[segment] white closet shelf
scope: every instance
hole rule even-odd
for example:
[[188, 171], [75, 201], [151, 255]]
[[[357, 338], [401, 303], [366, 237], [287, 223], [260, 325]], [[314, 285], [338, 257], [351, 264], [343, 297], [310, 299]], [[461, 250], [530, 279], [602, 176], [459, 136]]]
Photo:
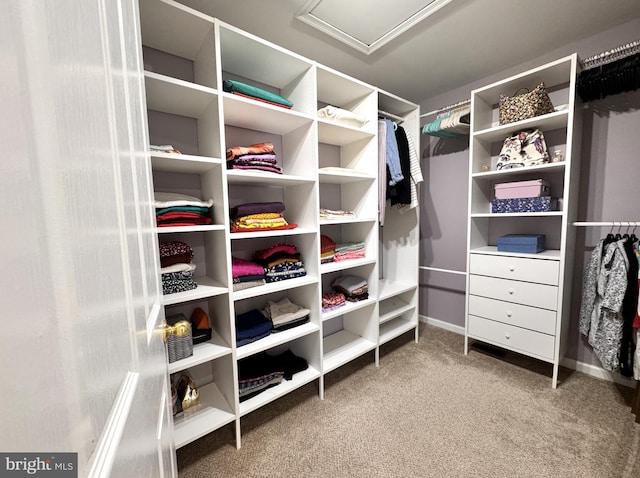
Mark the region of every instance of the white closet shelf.
[[391, 320], [386, 322], [380, 326], [379, 337], [378, 344], [383, 344], [392, 340], [409, 331], [413, 330], [417, 327], [416, 323], [400, 318], [395, 318], [395, 320]]
[[263, 295], [304, 286], [317, 283], [319, 277], [307, 274], [306, 276], [270, 283], [263, 285], [237, 291], [233, 292], [233, 300], [241, 300], [253, 297], [257, 297]]
[[375, 90], [375, 88], [365, 83], [345, 75], [324, 65], [317, 65], [317, 94], [319, 101], [339, 107], [343, 107], [360, 101]]
[[508, 252], [499, 252], [496, 246], [484, 246], [477, 248], [473, 248], [469, 250], [469, 254], [486, 254], [494, 256], [497, 255], [501, 255], [515, 257], [534, 258], [538, 259], [555, 260], [560, 260], [560, 250], [553, 250], [549, 249], [536, 254], [532, 254]]
[[200, 118], [209, 109], [212, 104], [216, 102], [217, 91], [208, 87], [173, 78], [152, 72], [145, 71], [145, 87], [147, 98], [147, 109], [193, 118]]
[[239, 415], [243, 416], [263, 406], [320, 377], [320, 372], [315, 368], [310, 365], [307, 369], [293, 375], [292, 380], [284, 380], [276, 386], [267, 389], [255, 396], [247, 400], [240, 403], [240, 410]]
[[316, 232], [316, 228], [305, 227], [299, 227], [292, 229], [278, 230], [247, 232], [234, 232], [230, 233], [230, 237], [232, 240], [239, 239], [264, 238], [270, 237], [291, 236], [307, 234], [313, 234]]
[[221, 168], [222, 160], [217, 158], [193, 155], [155, 152], [150, 152], [152, 167], [154, 171], [200, 174], [205, 173], [217, 168]]
[[298, 176], [257, 171], [249, 171], [227, 170], [226, 174], [228, 183], [238, 185], [251, 185], [256, 184], [270, 186], [282, 186], [302, 184], [314, 184], [315, 178], [303, 176]]
[[197, 288], [192, 290], [171, 294], [163, 295], [163, 301], [164, 305], [171, 305], [191, 301], [228, 293], [229, 289], [218, 282], [208, 277], [196, 277], [195, 279], [198, 284]]
[[359, 128], [340, 124], [326, 119], [318, 118], [318, 142], [338, 146], [344, 146], [355, 142], [373, 138], [374, 138], [376, 134]]
[[225, 72], [267, 85], [282, 89], [297, 81], [308, 73], [314, 66], [311, 61], [299, 55], [226, 23], [217, 20], [219, 26], [221, 62], [220, 69]]
[[568, 110], [560, 110], [544, 115], [538, 116], [524, 120], [499, 126], [487, 128], [473, 133], [472, 136], [473, 140], [480, 140], [491, 143], [498, 141], [502, 141], [508, 136], [523, 129], [534, 128], [540, 128], [547, 131], [566, 127], [568, 122]]
[[382, 324], [393, 319], [398, 317], [407, 312], [415, 309], [415, 305], [410, 304], [396, 296], [381, 302], [379, 306], [379, 323]]
[[377, 222], [377, 218], [373, 217], [357, 217], [353, 218], [333, 219], [320, 219], [318, 223], [322, 226], [329, 225], [355, 224], [360, 223]]
[[227, 228], [223, 225], [217, 225], [208, 225], [186, 226], [162, 227], [157, 227], [157, 234], [179, 233], [200, 232], [223, 231]]
[[506, 176], [510, 179], [520, 176], [527, 176], [534, 173], [542, 172], [541, 173], [554, 171], [562, 169], [565, 167], [565, 162], [549, 163], [545, 164], [520, 168], [482, 172], [476, 172], [471, 175], [475, 180], [486, 179], [488, 180], [493, 179], [507, 179]]
[[310, 322], [280, 332], [273, 332], [268, 336], [245, 345], [237, 347], [236, 354], [237, 359], [241, 359], [269, 349], [292, 341], [296, 339], [320, 331], [319, 325]]
[[223, 93], [224, 107], [224, 117], [225, 124], [242, 128], [280, 135], [284, 135], [304, 126], [309, 126], [313, 123], [313, 119], [308, 115], [295, 111], [254, 100], [227, 93]]
[[324, 274], [339, 271], [346, 270], [357, 267], [376, 263], [377, 259], [373, 259], [364, 257], [366, 258], [348, 260], [321, 264], [320, 268], [321, 274]]
[[322, 320], [325, 321], [330, 319], [336, 317], [347, 314], [356, 310], [363, 308], [376, 302], [376, 300], [371, 297], [365, 300], [354, 302], [346, 301], [345, 305], [341, 306], [336, 309], [326, 312], [322, 312]]
[[375, 181], [376, 177], [367, 173], [362, 173], [355, 171], [351, 172], [345, 168], [345, 171], [325, 171], [319, 170], [318, 174], [319, 176], [319, 182], [323, 184], [346, 184], [365, 181]]
[[381, 301], [385, 300], [408, 291], [415, 290], [416, 286], [412, 283], [397, 281], [391, 281], [383, 279], [378, 283], [379, 290], [378, 299]]
[[175, 443], [177, 448], [181, 447], [235, 420], [235, 415], [215, 383], [211, 383], [199, 388], [200, 404], [186, 410], [183, 416], [174, 419], [174, 431]]
[[193, 345], [193, 355], [169, 364], [169, 373], [171, 374], [194, 366], [203, 363], [231, 354], [231, 348], [214, 329], [212, 332], [212, 337], [210, 341], [203, 343]]
[[376, 348], [377, 344], [372, 341], [346, 330], [342, 330], [323, 338], [323, 348], [324, 352], [323, 361], [323, 372], [327, 373], [335, 369]]
[[206, 42], [213, 42], [213, 18], [174, 1], [170, 0], [153, 1], [149, 0], [139, 0], [142, 43], [146, 46], [184, 58], [193, 60]]

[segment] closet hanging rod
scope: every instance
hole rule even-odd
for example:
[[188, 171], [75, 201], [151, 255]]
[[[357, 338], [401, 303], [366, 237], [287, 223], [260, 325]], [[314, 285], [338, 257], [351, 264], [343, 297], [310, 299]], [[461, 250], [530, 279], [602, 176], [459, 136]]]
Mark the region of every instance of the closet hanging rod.
[[420, 118], [433, 115], [436, 114], [446, 111], [451, 110], [457, 107], [463, 106], [471, 103], [471, 99], [466, 99], [443, 108], [437, 109], [424, 114], [420, 115]]
[[582, 67], [586, 67], [591, 66], [592, 63], [597, 63], [601, 61], [605, 61], [611, 57], [623, 57], [636, 52], [634, 50], [638, 50], [640, 46], [640, 40], [636, 40], [607, 51], [591, 56], [585, 59], [580, 62]]
[[440, 272], [453, 274], [460, 275], [466, 275], [468, 274], [464, 271], [455, 270], [449, 269], [445, 269], [426, 266], [419, 266], [419, 270], [422, 270]]
[[580, 226], [589, 227], [640, 227], [640, 221], [614, 221], [596, 222], [592, 222], [586, 221], [588, 222], [572, 222], [573, 226], [582, 227]]
[[404, 122], [404, 118], [393, 114], [382, 110], [378, 110], [378, 115], [397, 122], [400, 123]]

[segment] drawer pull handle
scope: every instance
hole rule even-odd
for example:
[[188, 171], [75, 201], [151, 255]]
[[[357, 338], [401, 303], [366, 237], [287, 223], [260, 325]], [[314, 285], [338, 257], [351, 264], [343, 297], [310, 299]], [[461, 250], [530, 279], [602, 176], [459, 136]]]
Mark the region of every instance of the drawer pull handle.
[[505, 333], [505, 337], [508, 341], [510, 339], [511, 335], [509, 333]]
[[511, 311], [507, 311], [506, 313], [507, 317], [512, 317], [512, 313]]
[[509, 288], [508, 291], [509, 294], [513, 295], [515, 291], [513, 288]]
[[514, 270], [515, 272], [515, 267], [514, 265], [510, 265], [509, 267], [509, 271], [513, 272]]

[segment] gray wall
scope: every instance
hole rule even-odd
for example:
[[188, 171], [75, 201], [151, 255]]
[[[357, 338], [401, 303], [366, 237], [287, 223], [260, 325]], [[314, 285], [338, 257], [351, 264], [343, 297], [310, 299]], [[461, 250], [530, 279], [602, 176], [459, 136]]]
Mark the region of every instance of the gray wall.
[[[640, 221], [640, 179], [638, 137], [640, 133], [640, 91], [618, 95], [586, 104], [584, 115], [578, 221]], [[468, 137], [443, 140], [422, 134], [420, 147], [425, 184], [421, 192], [421, 252], [420, 265], [456, 271], [465, 271], [468, 170]], [[634, 20], [619, 27], [541, 55], [522, 53], [530, 59], [517, 66], [421, 102], [421, 112], [428, 112], [468, 98], [472, 90], [575, 52], [584, 58], [638, 39], [640, 20]], [[421, 270], [420, 313], [423, 318], [436, 319], [454, 327], [464, 328], [465, 279], [462, 275]], [[609, 232], [608, 228], [579, 228], [577, 232], [577, 244], [569, 345], [567, 357], [588, 364], [599, 366], [588, 345], [578, 333], [577, 318], [582, 290], [583, 269], [593, 247], [601, 236]], [[432, 121], [435, 117], [424, 117], [421, 124]]]

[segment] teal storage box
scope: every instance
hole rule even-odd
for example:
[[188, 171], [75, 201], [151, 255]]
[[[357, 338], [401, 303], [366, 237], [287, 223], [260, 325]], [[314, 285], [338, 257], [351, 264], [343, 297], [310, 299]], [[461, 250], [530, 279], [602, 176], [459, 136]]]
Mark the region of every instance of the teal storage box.
[[497, 238], [497, 251], [502, 252], [531, 253], [538, 253], [545, 250], [545, 234], [508, 234]]

